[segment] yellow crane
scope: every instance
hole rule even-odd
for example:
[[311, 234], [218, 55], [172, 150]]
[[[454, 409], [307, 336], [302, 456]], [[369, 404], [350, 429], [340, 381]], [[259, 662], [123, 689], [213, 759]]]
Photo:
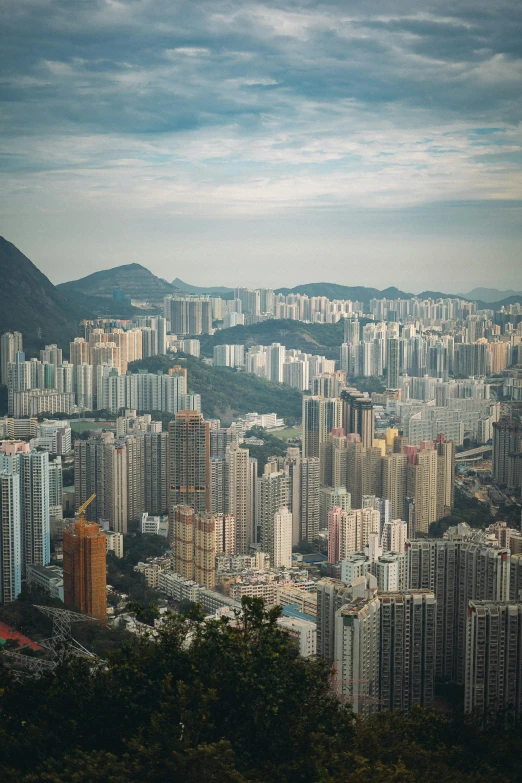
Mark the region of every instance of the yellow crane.
[[77, 513], [79, 520], [85, 520], [85, 510], [96, 497], [96, 494], [94, 493], [77, 509]]

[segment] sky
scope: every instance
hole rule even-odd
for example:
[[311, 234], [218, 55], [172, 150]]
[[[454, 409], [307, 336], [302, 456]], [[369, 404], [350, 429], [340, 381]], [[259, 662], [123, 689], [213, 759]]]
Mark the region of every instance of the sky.
[[522, 8], [521, 0], [378, 0], [250, 2], [206, 0], [1, 0], [0, 63], [0, 233], [19, 247], [55, 284], [124, 263], [138, 262], [169, 281], [177, 277], [196, 285], [288, 286], [319, 281], [384, 288], [392, 284], [414, 293], [425, 289], [464, 293], [476, 286], [522, 289]]

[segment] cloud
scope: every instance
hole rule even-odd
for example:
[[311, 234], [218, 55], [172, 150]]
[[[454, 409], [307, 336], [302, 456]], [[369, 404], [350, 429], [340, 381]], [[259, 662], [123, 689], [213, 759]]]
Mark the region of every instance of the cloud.
[[34, 209], [45, 191], [47, 210], [103, 209], [106, 214], [198, 215], [221, 221], [249, 217], [279, 220], [317, 210], [325, 223], [350, 209], [398, 212], [445, 204], [504, 204], [513, 211], [522, 192], [522, 99], [522, 10], [517, 0], [402, 1], [332, 3], [321, 0], [291, 0], [237, 3], [227, 0], [89, 0], [5, 0], [0, 53], [0, 165], [4, 173], [3, 197], [11, 215], [15, 209]]

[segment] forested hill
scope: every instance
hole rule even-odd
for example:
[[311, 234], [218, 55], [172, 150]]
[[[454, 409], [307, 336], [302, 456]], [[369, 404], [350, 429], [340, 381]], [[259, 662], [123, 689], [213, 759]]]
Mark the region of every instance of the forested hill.
[[[269, 345], [274, 342], [280, 343], [288, 349], [295, 349], [308, 353], [319, 355], [324, 355], [328, 358], [339, 359], [339, 350], [343, 341], [344, 329], [342, 321], [335, 324], [310, 324], [294, 320], [274, 319], [247, 326], [238, 326], [217, 331], [213, 336], [200, 336], [201, 349], [203, 356], [213, 356], [213, 346], [223, 344], [243, 344], [247, 348], [253, 345]], [[367, 319], [361, 319], [361, 323], [367, 323]]]
[[69, 341], [77, 335], [77, 322], [83, 317], [90, 317], [90, 309], [73, 305], [30, 260], [13, 244], [0, 236], [0, 333], [10, 330], [22, 331], [25, 350], [33, 351], [43, 347], [45, 343], [56, 343], [67, 349]]
[[257, 410], [259, 414], [275, 412], [290, 424], [300, 420], [302, 412], [302, 394], [297, 390], [285, 385], [271, 382], [251, 374], [236, 371], [230, 368], [218, 368], [212, 367], [193, 357], [183, 355], [175, 358], [157, 356], [131, 363], [129, 369], [134, 372], [145, 369], [151, 372], [166, 371], [176, 364], [186, 365], [188, 372], [188, 386], [191, 393], [201, 394], [203, 414], [208, 418], [218, 418], [227, 425], [240, 415]]

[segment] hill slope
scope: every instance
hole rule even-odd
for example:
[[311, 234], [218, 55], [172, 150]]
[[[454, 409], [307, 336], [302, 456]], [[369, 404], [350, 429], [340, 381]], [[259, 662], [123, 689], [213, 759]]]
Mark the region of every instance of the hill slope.
[[[200, 336], [202, 354], [209, 357], [213, 355], [213, 349], [215, 345], [226, 344], [244, 344], [247, 348], [253, 345], [269, 345], [274, 342], [279, 342], [289, 349], [296, 349], [308, 353], [319, 355], [324, 355], [328, 358], [339, 359], [339, 350], [343, 341], [344, 329], [342, 322], [335, 324], [312, 324], [291, 320], [284, 320], [274, 319], [247, 326], [238, 326], [217, 331], [213, 336]], [[361, 319], [361, 325], [367, 323], [367, 319]]]
[[294, 293], [305, 294], [310, 297], [315, 296], [325, 296], [331, 299], [349, 299], [369, 304], [370, 299], [375, 298], [412, 298], [413, 294], [406, 293], [394, 287], [381, 290], [375, 288], [360, 286], [348, 286], [332, 283], [320, 282], [322, 283], [310, 283], [297, 286], [293, 288], [283, 288], [277, 289], [276, 293], [281, 293], [285, 295]]
[[155, 303], [162, 303], [164, 295], [176, 293], [177, 289], [166, 281], [156, 276], [140, 264], [132, 263], [93, 273], [83, 278], [58, 285], [58, 287], [66, 296], [68, 291], [73, 290], [91, 295], [112, 298], [114, 289], [120, 289], [132, 299], [141, 301], [145, 300]]
[[151, 372], [166, 371], [175, 364], [182, 364], [188, 368], [188, 386], [191, 393], [201, 394], [203, 414], [209, 418], [219, 418], [224, 424], [229, 424], [238, 416], [249, 412], [268, 413], [275, 412], [286, 419], [290, 424], [300, 420], [302, 412], [302, 396], [299, 391], [283, 384], [273, 383], [251, 374], [237, 372], [229, 368], [214, 368], [193, 357], [185, 356], [178, 358], [169, 358], [162, 355], [130, 363], [129, 369], [134, 372], [144, 368]]
[[210, 294], [227, 295], [233, 293], [233, 289], [222, 286], [210, 286], [204, 287], [191, 285], [186, 283], [178, 278], [176, 278], [172, 281], [172, 285], [176, 288], [184, 292], [198, 294]]
[[522, 297], [522, 291], [510, 289], [511, 290], [500, 290], [492, 288], [477, 287], [462, 296], [473, 301], [478, 300], [487, 303], [495, 303], [513, 297]]
[[[84, 317], [91, 317], [91, 310], [80, 303], [73, 305], [25, 255], [13, 244], [0, 236], [0, 278], [2, 282], [0, 288], [0, 333], [9, 330], [17, 330], [22, 332], [24, 340], [24, 348], [33, 351], [48, 343], [57, 343], [67, 350], [69, 341], [77, 335], [77, 322]], [[37, 329], [41, 329], [41, 340], [37, 335]]]

